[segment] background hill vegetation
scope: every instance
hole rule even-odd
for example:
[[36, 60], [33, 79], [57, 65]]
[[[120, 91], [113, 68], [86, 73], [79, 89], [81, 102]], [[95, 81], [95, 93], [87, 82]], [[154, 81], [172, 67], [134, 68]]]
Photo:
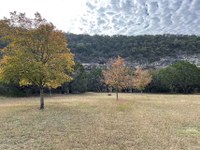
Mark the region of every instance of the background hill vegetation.
[[194, 35], [190, 36], [186, 35], [152, 35], [130, 36], [124, 36], [120, 35], [110, 36], [105, 36], [93, 35], [95, 36], [86, 35], [66, 34], [68, 41], [68, 46], [72, 51], [75, 55], [76, 60], [83, 63], [106, 63], [108, 59], [115, 57], [120, 56], [124, 58], [130, 62], [135, 62], [135, 61], [143, 63], [144, 62], [151, 62], [158, 61], [162, 58], [168, 57], [175, 58], [179, 57], [180, 55], [184, 55], [188, 56], [200, 53], [200, 37]]

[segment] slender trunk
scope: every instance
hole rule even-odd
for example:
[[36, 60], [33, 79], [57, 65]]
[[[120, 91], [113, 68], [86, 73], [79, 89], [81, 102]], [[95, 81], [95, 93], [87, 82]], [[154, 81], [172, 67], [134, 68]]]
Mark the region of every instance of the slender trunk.
[[116, 100], [118, 100], [118, 90], [116, 93]]
[[43, 92], [43, 88], [40, 88], [40, 110], [43, 110], [44, 108], [44, 99]]
[[118, 88], [116, 91], [116, 100], [118, 100]]

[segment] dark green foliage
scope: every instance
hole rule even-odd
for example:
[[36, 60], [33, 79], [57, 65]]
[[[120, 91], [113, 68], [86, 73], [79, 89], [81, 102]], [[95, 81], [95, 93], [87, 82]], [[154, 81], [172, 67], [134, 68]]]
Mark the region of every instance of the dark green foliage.
[[154, 74], [154, 84], [158, 86], [157, 88], [163, 90], [163, 89], [167, 91], [168, 90], [175, 93], [189, 93], [194, 92], [195, 88], [197, 88], [200, 84], [200, 69], [199, 69], [194, 65], [188, 62], [184, 61], [180, 61], [178, 62], [160, 70]]
[[87, 91], [88, 80], [87, 73], [84, 68], [80, 63], [76, 63], [74, 70], [74, 72], [72, 76], [73, 78], [72, 83], [71, 81], [68, 85], [69, 89], [69, 93], [82, 93]]
[[37, 87], [31, 86], [24, 86], [22, 87], [20, 86], [16, 83], [5, 84], [1, 83], [0, 86], [0, 95], [4, 96], [13, 97], [23, 97], [27, 96], [38, 95], [39, 93], [39, 89], [38, 91]]
[[194, 54], [200, 53], [200, 37], [196, 36], [178, 35], [154, 35], [132, 36], [111, 36], [113, 37], [107, 36], [101, 36], [97, 35], [91, 36], [87, 35], [83, 35], [67, 34], [68, 46], [72, 51], [75, 55], [76, 59], [80, 62], [95, 63], [106, 63], [109, 58], [113, 58], [118, 56], [118, 55], [124, 58], [129, 61], [147, 62], [151, 62], [159, 60], [164, 57], [176, 57], [181, 54], [189, 55]]
[[99, 92], [105, 91], [106, 86], [105, 85], [102, 80], [103, 76], [102, 78], [102, 69], [98, 68], [92, 68], [92, 69], [88, 71], [88, 80], [89, 78], [88, 83], [88, 91]]
[[152, 82], [145, 88], [149, 91], [147, 92], [158, 93], [166, 93], [170, 92], [170, 91], [169, 87], [165, 85], [162, 81], [160, 77], [160, 70], [156, 70], [152, 72]]
[[2, 53], [1, 48], [2, 50], [5, 46], [6, 47], [7, 44], [4, 42], [0, 40], [0, 60], [2, 57]]
[[6, 42], [4, 42], [0, 40], [0, 49], [5, 47], [7, 45]]

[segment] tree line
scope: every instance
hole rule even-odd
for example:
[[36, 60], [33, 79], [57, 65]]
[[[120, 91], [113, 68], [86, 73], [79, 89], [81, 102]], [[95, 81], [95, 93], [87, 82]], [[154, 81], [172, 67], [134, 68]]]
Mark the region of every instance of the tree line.
[[[141, 92], [141, 91], [149, 93], [186, 93], [184, 94], [199, 92], [200, 88], [200, 69], [195, 65], [185, 61], [179, 61], [169, 66], [158, 70], [145, 70], [139, 67], [137, 68], [127, 68], [122, 72], [123, 74], [122, 78], [124, 77], [128, 79], [123, 81], [127, 81], [125, 85], [121, 85], [118, 87], [112, 86], [108, 86], [106, 83], [103, 72], [109, 68], [110, 66], [103, 68], [94, 67], [89, 70], [83, 67], [80, 63], [76, 62], [74, 69], [74, 71], [71, 76], [72, 80], [64, 83], [56, 89], [44, 87], [44, 91], [47, 95], [56, 94], [54, 93], [61, 94], [66, 94], [70, 93], [74, 94], [88, 92], [117, 92], [115, 91], [134, 93]], [[17, 83], [0, 83], [0, 94], [8, 96], [25, 96], [38, 95], [39, 93], [37, 86], [33, 85], [21, 86]], [[148, 84], [149, 75], [150, 74], [151, 78], [151, 82]], [[132, 80], [127, 77], [127, 75], [132, 75]], [[146, 71], [149, 73], [144, 73], [142, 73]], [[145, 78], [147, 74], [147, 79]], [[136, 85], [138, 85], [136, 89]]]
[[131, 63], [132, 62], [146, 63], [150, 62], [158, 61], [162, 58], [168, 57], [172, 58], [176, 58], [181, 55], [189, 56], [195, 54], [200, 54], [200, 37], [195, 35], [171, 35], [167, 34], [161, 35], [150, 35], [128, 36], [119, 35], [109, 36], [105, 36], [95, 35], [91, 36], [87, 35], [65, 34], [68, 40], [68, 46], [75, 55], [75, 59], [80, 62], [85, 63], [96, 63], [103, 64], [107, 62], [110, 58], [114, 58], [118, 56], [118, 55], [122, 57], [127, 61]]
[[159, 93], [186, 93], [184, 94], [199, 92], [200, 88], [200, 70], [197, 66], [186, 61], [177, 61], [176, 63], [172, 64], [165, 68], [155, 70], [153, 69], [146, 70], [140, 67], [132, 68], [134, 67], [128, 67], [122, 57], [118, 61], [118, 56], [117, 58], [110, 60], [104, 68], [93, 67], [93, 68], [88, 70], [81, 65], [80, 63], [76, 63], [72, 81], [66, 84], [62, 85], [59, 89], [55, 89], [54, 92], [71, 93], [80, 93], [89, 91], [96, 92], [131, 92], [129, 93], [136, 92]]

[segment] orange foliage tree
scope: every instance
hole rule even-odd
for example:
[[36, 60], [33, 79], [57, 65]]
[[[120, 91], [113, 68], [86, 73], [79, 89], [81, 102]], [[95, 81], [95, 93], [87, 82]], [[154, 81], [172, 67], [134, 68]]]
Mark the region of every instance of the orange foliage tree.
[[145, 88], [152, 80], [152, 76], [148, 70], [144, 70], [140, 67], [137, 67], [135, 72], [134, 75], [133, 79], [132, 80], [132, 87], [133, 87], [141, 91], [141, 94]]
[[118, 94], [121, 89], [126, 88], [127, 88], [128, 84], [128, 80], [129, 78], [128, 74], [128, 70], [126, 66], [125, 67], [125, 63], [124, 59], [118, 56], [119, 57], [115, 59], [110, 61], [109, 62], [106, 69], [104, 70], [103, 71], [103, 75], [105, 84], [106, 84], [111, 87], [115, 89], [116, 91], [116, 98], [118, 101]]

